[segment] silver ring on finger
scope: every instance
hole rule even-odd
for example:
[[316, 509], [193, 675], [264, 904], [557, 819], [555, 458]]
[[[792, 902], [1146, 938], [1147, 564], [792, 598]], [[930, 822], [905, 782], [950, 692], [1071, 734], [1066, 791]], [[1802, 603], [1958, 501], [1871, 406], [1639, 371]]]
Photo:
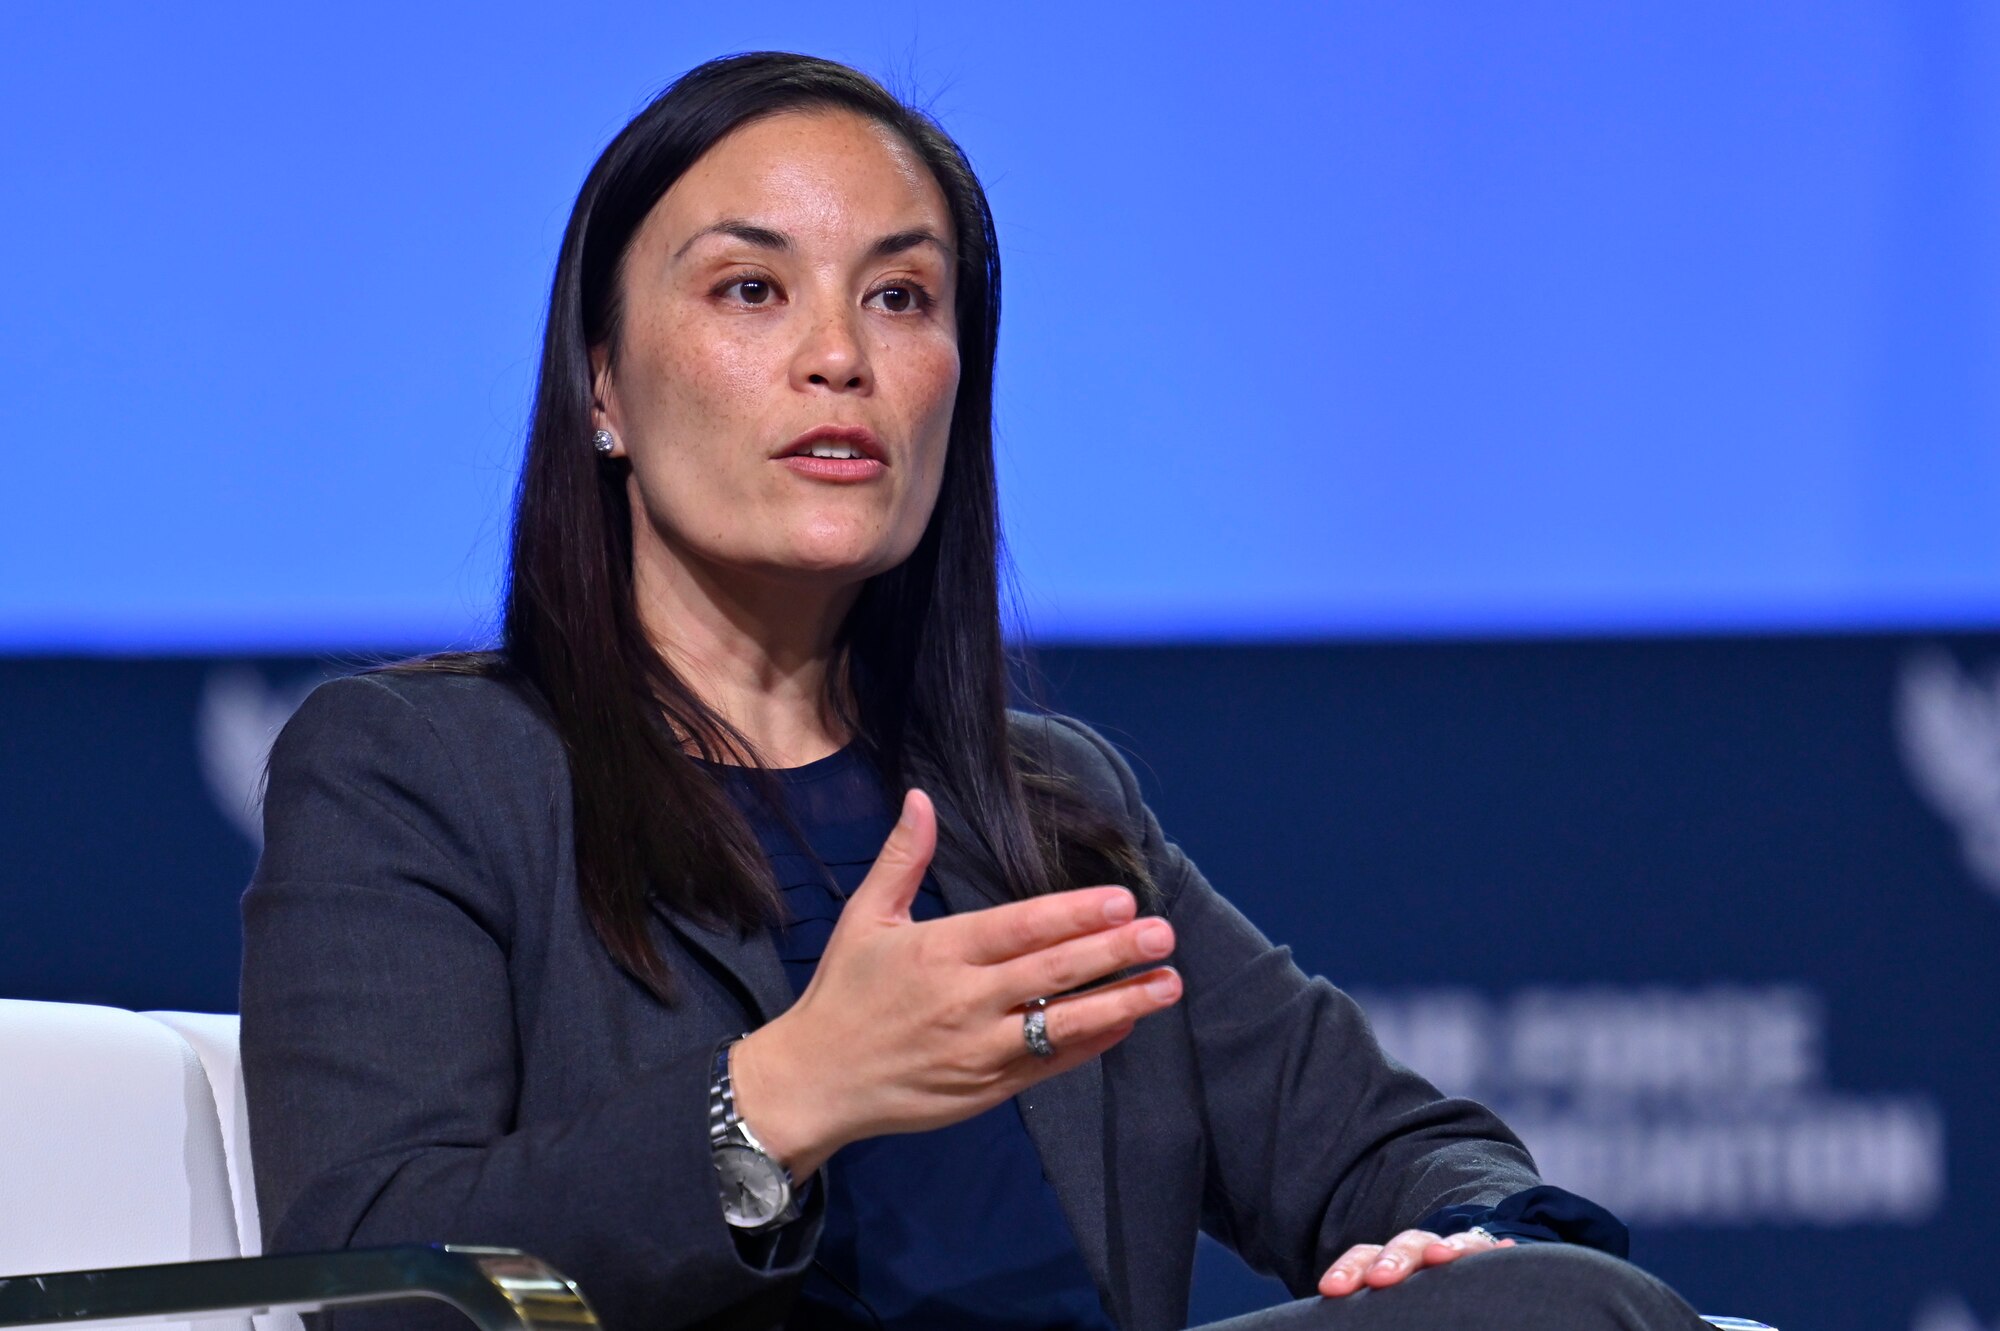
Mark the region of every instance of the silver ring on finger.
[[1028, 1049], [1035, 1057], [1045, 1059], [1055, 1055], [1056, 1049], [1047, 1036], [1046, 1008], [1048, 999], [1042, 998], [1032, 1001], [1024, 1015], [1023, 1037]]
[[1465, 1232], [1485, 1240], [1490, 1244], [1498, 1245], [1500, 1239], [1493, 1234], [1482, 1226], [1475, 1225], [1468, 1228]]

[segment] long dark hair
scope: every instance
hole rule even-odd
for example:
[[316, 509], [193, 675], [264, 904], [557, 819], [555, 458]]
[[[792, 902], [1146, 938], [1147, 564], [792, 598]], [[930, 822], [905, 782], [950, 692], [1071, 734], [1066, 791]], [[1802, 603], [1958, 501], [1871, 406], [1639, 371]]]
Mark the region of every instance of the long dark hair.
[[1102, 881], [1148, 890], [1143, 863], [1117, 825], [1085, 804], [1008, 724], [1009, 668], [1000, 619], [1001, 548], [992, 449], [992, 385], [1000, 306], [999, 256], [987, 197], [963, 153], [932, 119], [847, 66], [794, 54], [759, 51], [707, 61], [668, 86], [615, 137], [588, 174], [568, 223], [554, 277], [532, 420], [516, 501], [501, 657], [486, 667], [516, 678], [545, 710], [565, 744], [572, 779], [577, 870], [583, 906], [616, 961], [664, 998], [672, 988], [647, 929], [649, 895], [707, 924], [759, 928], [776, 916], [777, 894], [755, 836], [713, 776], [690, 756], [757, 764], [754, 749], [679, 678], [643, 633], [634, 598], [627, 464], [599, 459], [592, 447], [592, 347], [619, 353], [622, 261], [636, 230], [670, 186], [724, 135], [751, 120], [792, 109], [849, 109], [895, 130], [929, 166], [951, 211], [957, 240], [956, 301], [960, 374], [939, 498], [921, 540], [905, 563], [869, 579], [840, 629], [826, 703], [874, 760], [892, 794], [919, 784], [957, 812], [979, 854], [1015, 897]]

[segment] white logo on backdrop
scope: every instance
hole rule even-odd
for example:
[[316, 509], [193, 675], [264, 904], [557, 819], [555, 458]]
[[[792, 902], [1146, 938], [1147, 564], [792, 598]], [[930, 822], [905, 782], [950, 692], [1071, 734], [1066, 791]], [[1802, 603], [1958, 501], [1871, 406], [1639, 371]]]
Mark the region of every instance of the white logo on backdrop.
[[[1988, 1325], [1980, 1320], [1963, 1298], [1955, 1294], [1942, 1294], [1929, 1299], [1919, 1310], [1912, 1323], [1912, 1331], [1989, 1331]], [[2000, 1321], [1992, 1325], [1991, 1331], [2000, 1331]]]
[[1941, 650], [1930, 650], [1911, 656], [1903, 666], [1898, 691], [1895, 723], [1906, 765], [1917, 787], [1958, 833], [1964, 860], [1977, 881], [2000, 894], [2000, 671], [1992, 671], [1983, 679], [1972, 676]]
[[1449, 1092], [1471, 1095], [1493, 1106], [1526, 1143], [1549, 1181], [1601, 1202], [1630, 1223], [1650, 1225], [1922, 1224], [1934, 1216], [1943, 1201], [1946, 1173], [1944, 1118], [1936, 1100], [1925, 1094], [1851, 1094], [1825, 1086], [1826, 1027], [1818, 996], [1800, 987], [1526, 988], [1501, 998], [1451, 987], [1358, 995], [1387, 1050]]
[[219, 811], [254, 845], [262, 845], [262, 805], [269, 752], [280, 729], [324, 676], [318, 675], [281, 685], [269, 685], [258, 671], [245, 665], [213, 669], [205, 679], [196, 722], [197, 750], [204, 779]]

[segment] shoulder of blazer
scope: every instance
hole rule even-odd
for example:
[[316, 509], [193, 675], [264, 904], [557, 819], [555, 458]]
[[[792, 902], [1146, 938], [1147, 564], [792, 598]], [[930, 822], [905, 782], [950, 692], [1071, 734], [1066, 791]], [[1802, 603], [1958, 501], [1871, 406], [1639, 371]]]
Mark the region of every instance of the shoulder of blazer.
[[433, 670], [390, 668], [330, 680], [313, 691], [285, 725], [272, 749], [271, 774], [316, 767], [332, 772], [377, 771], [412, 795], [420, 792], [472, 823], [528, 811], [567, 811], [569, 772], [561, 738], [538, 704], [513, 683], [501, 678]]
[[[567, 763], [560, 737], [541, 704], [519, 684], [499, 676], [392, 667], [334, 679], [315, 689], [284, 729], [278, 747], [288, 749], [331, 742], [356, 742], [400, 731], [406, 743], [422, 738], [411, 731], [424, 731], [467, 777], [487, 780], [508, 775], [555, 775], [566, 785]], [[1119, 818], [1136, 821], [1141, 807], [1137, 781], [1123, 755], [1092, 726], [1067, 715], [1008, 709], [1007, 718], [1013, 747], [1036, 767], [1071, 782], [1085, 799]]]
[[348, 726], [411, 726], [429, 729], [445, 749], [461, 760], [497, 756], [500, 750], [513, 750], [517, 757], [561, 758], [561, 740], [540, 704], [519, 684], [499, 676], [391, 666], [331, 680], [314, 691], [299, 710], [297, 721]]
[[570, 800], [561, 744], [527, 699], [499, 680], [438, 672], [388, 670], [336, 679], [317, 687], [286, 723], [271, 750], [264, 808], [265, 842], [249, 892], [266, 893], [279, 883], [332, 882], [381, 886], [446, 899], [501, 941], [513, 938], [521, 900], [546, 893], [562, 874]]
[[1013, 745], [1043, 770], [1070, 780], [1087, 801], [1136, 826], [1141, 822], [1138, 783], [1125, 757], [1099, 732], [1079, 719], [1061, 714], [1009, 709], [1007, 716]]
[[[481, 766], [509, 751], [516, 762], [533, 756], [566, 771], [562, 742], [543, 705], [522, 685], [501, 676], [415, 668], [387, 667], [331, 680], [315, 689], [285, 728], [288, 742], [327, 731], [352, 735], [355, 731], [415, 725], [429, 730], [453, 757]], [[1123, 755], [1096, 729], [1072, 716], [1009, 708], [1007, 718], [1012, 744], [1039, 768], [1072, 781], [1089, 800], [1128, 817], [1136, 814], [1139, 796], [1136, 778]]]

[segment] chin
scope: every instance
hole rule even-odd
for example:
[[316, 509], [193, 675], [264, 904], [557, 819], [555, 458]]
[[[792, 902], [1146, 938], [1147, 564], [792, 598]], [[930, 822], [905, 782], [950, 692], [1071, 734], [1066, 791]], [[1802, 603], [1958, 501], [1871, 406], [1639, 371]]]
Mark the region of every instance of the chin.
[[805, 535], [793, 542], [785, 564], [802, 576], [846, 582], [860, 581], [895, 567], [908, 558], [921, 536], [920, 530], [905, 541], [884, 541], [880, 532], [826, 531]]
[[908, 557], [906, 553], [892, 558], [876, 551], [834, 554], [825, 552], [801, 553], [785, 564], [789, 572], [804, 580], [839, 585], [858, 583], [894, 567]]

